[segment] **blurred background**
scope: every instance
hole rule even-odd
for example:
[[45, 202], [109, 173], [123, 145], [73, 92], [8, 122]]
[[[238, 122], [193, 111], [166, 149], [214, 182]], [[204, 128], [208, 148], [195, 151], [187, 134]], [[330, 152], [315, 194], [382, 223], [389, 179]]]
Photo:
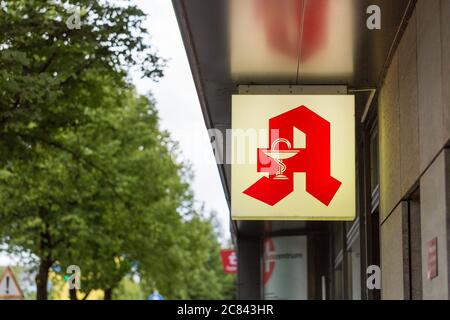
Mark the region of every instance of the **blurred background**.
[[[222, 266], [220, 250], [231, 247], [229, 236], [229, 213], [171, 1], [14, 0], [0, 2], [0, 176], [0, 296], [33, 299], [233, 299], [235, 290], [235, 274]], [[79, 266], [80, 273], [68, 271], [69, 266]]]

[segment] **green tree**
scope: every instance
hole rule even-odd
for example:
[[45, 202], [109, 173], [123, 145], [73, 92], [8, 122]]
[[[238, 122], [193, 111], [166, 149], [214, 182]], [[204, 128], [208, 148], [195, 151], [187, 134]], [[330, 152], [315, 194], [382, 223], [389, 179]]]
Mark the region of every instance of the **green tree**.
[[[145, 40], [146, 30], [142, 27], [143, 13], [134, 6], [116, 6], [109, 1], [17, 0], [0, 2], [0, 108], [0, 159], [3, 188], [2, 199], [10, 202], [1, 211], [4, 231], [3, 237], [13, 250], [26, 249], [40, 257], [39, 273], [37, 279], [38, 299], [47, 299], [46, 286], [49, 268], [59, 254], [57, 249], [71, 244], [69, 235], [86, 233], [88, 221], [81, 216], [82, 204], [91, 203], [96, 195], [96, 190], [88, 185], [91, 180], [96, 181], [117, 198], [120, 186], [116, 185], [114, 174], [103, 167], [105, 160], [101, 160], [101, 154], [96, 154], [86, 145], [79, 143], [76, 131], [82, 127], [87, 129], [99, 113], [108, 112], [114, 105], [121, 90], [128, 90], [125, 80], [126, 71], [133, 66], [139, 66], [145, 77], [156, 78], [162, 75], [162, 63]], [[78, 5], [81, 9], [82, 28], [70, 30], [65, 22], [70, 15], [68, 8]]]
[[[156, 55], [146, 41], [147, 30], [141, 25], [145, 14], [134, 6], [117, 6], [109, 1], [83, 0], [16, 0], [12, 1], [0, 1], [0, 98], [0, 163], [13, 156], [29, 158], [32, 154], [29, 148], [39, 142], [53, 146], [60, 146], [58, 142], [53, 141], [52, 134], [63, 128], [75, 126], [89, 121], [89, 115], [84, 112], [85, 107], [94, 109], [99, 108], [96, 102], [102, 98], [102, 82], [106, 79], [119, 87], [123, 87], [127, 69], [137, 66], [141, 69], [144, 76], [156, 79], [162, 75], [163, 61]], [[73, 7], [81, 7], [81, 29], [69, 29], [66, 23], [71, 14], [68, 10]], [[91, 74], [102, 75], [103, 79]]]
[[[206, 217], [204, 213], [193, 211], [181, 222], [181, 229], [177, 234], [173, 234], [174, 240], [169, 247], [160, 248], [166, 253], [167, 259], [159, 260], [157, 264], [152, 260], [143, 263], [141, 270], [141, 276], [146, 292], [151, 292], [155, 287], [166, 297], [170, 299], [232, 299], [235, 289], [234, 283], [235, 279], [234, 275], [225, 275], [220, 260], [220, 245], [214, 232], [213, 226], [217, 223], [214, 216]], [[162, 270], [170, 270], [170, 272], [162, 272]]]
[[115, 290], [113, 294], [113, 298], [117, 300], [142, 300], [146, 298], [144, 293], [140, 284], [135, 282], [132, 278], [127, 276], [123, 278], [116, 290]]
[[2, 231], [3, 238], [11, 250], [27, 250], [40, 258], [37, 282], [38, 298], [45, 299], [49, 268], [56, 262], [64, 266], [75, 264], [83, 268], [83, 289], [87, 291], [100, 288], [109, 293], [131, 269], [134, 263], [140, 260], [143, 252], [152, 253], [157, 246], [162, 244], [177, 231], [175, 227], [181, 219], [179, 210], [190, 198], [187, 184], [181, 180], [181, 166], [173, 161], [170, 150], [171, 144], [166, 134], [158, 130], [156, 111], [151, 101], [143, 97], [138, 98], [132, 92], [122, 91], [111, 101], [104, 95], [106, 103], [112, 103], [113, 108], [102, 108], [103, 112], [95, 111], [96, 115], [91, 115], [91, 122], [72, 130], [65, 130], [55, 137], [59, 141], [63, 141], [70, 151], [63, 151], [58, 148], [49, 149], [39, 143], [34, 146], [34, 161], [11, 160], [0, 173], [0, 199], [7, 204], [0, 211], [0, 216], [6, 227]]
[[[127, 69], [139, 65], [144, 76], [157, 79], [162, 73], [162, 62], [145, 42], [146, 30], [141, 27], [143, 13], [133, 6], [116, 7], [108, 1], [18, 0], [0, 3], [0, 64], [0, 216], [0, 242], [7, 244], [9, 252], [27, 252], [37, 267], [37, 299], [46, 299], [49, 268], [56, 264], [66, 267], [73, 264], [80, 266], [82, 271], [82, 290], [87, 294], [93, 289], [104, 289], [106, 299], [114, 297], [114, 290], [123, 290], [123, 279], [138, 273], [146, 290], [157, 286], [168, 298], [228, 298], [233, 279], [223, 276], [219, 258], [219, 246], [210, 220], [193, 210], [193, 198], [188, 185], [192, 178], [186, 165], [175, 162], [176, 146], [158, 126], [158, 117], [152, 98], [137, 96], [125, 78]], [[67, 9], [73, 5], [81, 6], [82, 29], [69, 30], [66, 25]], [[72, 290], [71, 298], [77, 297]]]
[[155, 258], [164, 259], [155, 255], [155, 248], [168, 241], [177, 230], [176, 227], [181, 219], [180, 211], [191, 198], [187, 183], [183, 181], [182, 166], [173, 161], [173, 146], [166, 134], [158, 130], [156, 111], [151, 101], [142, 97], [136, 99], [132, 95], [125, 98], [126, 104], [120, 107], [116, 113], [97, 115], [102, 120], [91, 124], [81, 136], [80, 141], [94, 151], [94, 154], [104, 160], [102, 168], [108, 168], [109, 177], [114, 176], [114, 189], [109, 188], [107, 182], [99, 179], [85, 183], [96, 191], [94, 200], [82, 211], [89, 212], [85, 219], [88, 229], [92, 231], [74, 239], [72, 249], [66, 250], [61, 260], [67, 264], [72, 263], [77, 264], [84, 270], [89, 271], [83, 275], [83, 290], [105, 289], [107, 299], [111, 297], [111, 291], [118, 286], [122, 278], [141, 260], [144, 252]]

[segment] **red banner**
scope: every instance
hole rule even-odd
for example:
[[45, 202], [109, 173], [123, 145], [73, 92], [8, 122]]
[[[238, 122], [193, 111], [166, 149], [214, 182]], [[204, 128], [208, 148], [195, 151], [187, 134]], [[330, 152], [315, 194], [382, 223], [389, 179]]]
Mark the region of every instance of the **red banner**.
[[222, 250], [221, 251], [221, 258], [225, 274], [226, 273], [237, 273], [237, 258], [235, 250], [229, 249], [224, 249]]

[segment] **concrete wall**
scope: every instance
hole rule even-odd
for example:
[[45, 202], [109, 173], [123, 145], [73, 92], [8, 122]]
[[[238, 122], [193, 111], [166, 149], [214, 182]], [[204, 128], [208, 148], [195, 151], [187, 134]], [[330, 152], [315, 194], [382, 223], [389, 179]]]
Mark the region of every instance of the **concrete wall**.
[[[423, 299], [449, 299], [448, 255], [448, 234], [449, 204], [448, 199], [450, 184], [449, 185], [450, 169], [450, 152], [447, 150], [439, 154], [439, 155], [422, 177], [420, 181], [421, 187], [421, 227], [422, 249], [422, 277]], [[430, 280], [427, 277], [427, 242], [437, 236], [438, 260], [438, 276]], [[443, 196], [447, 192], [447, 197]]]
[[381, 262], [382, 278], [382, 299], [388, 300], [395, 299], [404, 299], [406, 295], [405, 293], [406, 287], [404, 281], [404, 264], [407, 259], [404, 250], [405, 243], [407, 240], [407, 230], [404, 223], [408, 208], [406, 202], [402, 202], [391, 214], [389, 218], [385, 220], [381, 228], [380, 242], [380, 247], [382, 258]]
[[[403, 35], [388, 71], [379, 95], [380, 191], [381, 254], [383, 279], [382, 297], [388, 299], [395, 298], [402, 299], [406, 297], [404, 279], [400, 276], [408, 273], [407, 258], [402, 253], [407, 245], [404, 240], [405, 220], [401, 218], [405, 209], [402, 200], [407, 200], [414, 188], [420, 185], [423, 299], [449, 298], [448, 256], [449, 234], [449, 196], [450, 192], [448, 152], [444, 148], [450, 137], [450, 0], [418, 0], [415, 10]], [[438, 236], [439, 277], [431, 281], [426, 278], [426, 241]], [[389, 272], [393, 272], [398, 276], [391, 276]], [[403, 247], [402, 251], [398, 246], [400, 242]]]

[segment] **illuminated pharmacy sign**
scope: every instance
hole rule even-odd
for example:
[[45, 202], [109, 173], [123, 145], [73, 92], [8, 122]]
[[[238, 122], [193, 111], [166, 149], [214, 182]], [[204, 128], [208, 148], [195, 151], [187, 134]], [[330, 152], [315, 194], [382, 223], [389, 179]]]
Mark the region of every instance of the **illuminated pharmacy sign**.
[[348, 95], [233, 95], [232, 102], [232, 214], [234, 219], [269, 220], [352, 220], [355, 216], [355, 139], [354, 96]]

